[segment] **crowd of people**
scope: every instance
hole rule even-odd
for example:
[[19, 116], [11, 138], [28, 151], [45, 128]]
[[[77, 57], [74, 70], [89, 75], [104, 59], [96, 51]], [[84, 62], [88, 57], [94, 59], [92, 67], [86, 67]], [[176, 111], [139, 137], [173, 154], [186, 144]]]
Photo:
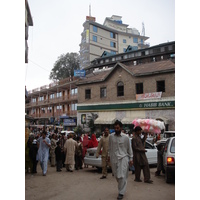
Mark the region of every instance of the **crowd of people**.
[[91, 140], [88, 132], [79, 136], [75, 134], [71, 133], [66, 136], [65, 133], [57, 132], [59, 133], [52, 133], [48, 130], [43, 129], [34, 133], [34, 131], [30, 132], [29, 138], [25, 146], [25, 162], [26, 160], [25, 168], [27, 172], [37, 173], [37, 164], [39, 160], [43, 173], [43, 175], [46, 176], [48, 160], [50, 163], [51, 167], [56, 167], [57, 172], [61, 172], [63, 167], [65, 167], [67, 171], [73, 172], [74, 166], [76, 170], [83, 169], [83, 164], [85, 168], [89, 166], [84, 165], [83, 159], [84, 159], [87, 149], [88, 148], [98, 147], [98, 142], [95, 134], [91, 134]]
[[142, 128], [138, 126], [135, 127], [128, 136], [122, 128], [123, 126], [121, 122], [117, 120], [114, 124], [115, 133], [109, 134], [109, 129], [106, 127], [99, 142], [97, 140], [95, 134], [91, 134], [91, 139], [89, 139], [89, 133], [86, 133], [79, 136], [71, 133], [65, 137], [65, 133], [47, 135], [47, 132], [44, 128], [40, 134], [35, 134], [31, 133], [25, 147], [26, 149], [26, 168], [30, 166], [31, 173], [37, 173], [37, 164], [39, 160], [43, 175], [46, 176], [48, 164], [49, 160], [52, 167], [56, 167], [56, 172], [61, 172], [63, 167], [65, 167], [66, 171], [73, 172], [74, 168], [78, 170], [88, 166], [83, 163], [87, 148], [97, 147], [96, 156], [97, 159], [101, 153], [102, 165], [102, 175], [99, 179], [105, 179], [107, 176], [107, 166], [111, 167], [113, 176], [116, 178], [118, 185], [118, 195], [117, 199], [123, 199], [127, 184], [128, 172], [130, 169], [134, 169], [135, 177], [135, 182], [142, 182], [140, 176], [143, 169], [144, 179], [144, 183], [152, 183], [147, 156], [146, 158], [144, 143], [147, 138], [146, 134], [142, 135]]

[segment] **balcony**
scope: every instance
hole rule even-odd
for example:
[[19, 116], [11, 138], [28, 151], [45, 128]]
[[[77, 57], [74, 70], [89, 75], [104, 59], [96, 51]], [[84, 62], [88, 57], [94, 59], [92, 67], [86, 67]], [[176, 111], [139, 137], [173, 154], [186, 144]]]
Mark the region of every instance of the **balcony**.
[[56, 117], [58, 118], [59, 116], [66, 115], [72, 117], [77, 117], [77, 110], [65, 111], [57, 110], [56, 113], [55, 111], [53, 115], [53, 112], [41, 113], [36, 113], [27, 115], [30, 116], [34, 118], [45, 118]]

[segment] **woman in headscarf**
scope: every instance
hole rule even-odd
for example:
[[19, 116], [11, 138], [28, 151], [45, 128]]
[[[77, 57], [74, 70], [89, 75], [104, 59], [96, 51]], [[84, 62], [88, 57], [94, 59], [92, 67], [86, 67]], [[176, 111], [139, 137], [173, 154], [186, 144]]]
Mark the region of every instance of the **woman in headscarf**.
[[93, 133], [91, 139], [88, 143], [88, 148], [93, 148], [98, 146], [98, 142], [96, 138], [96, 135], [94, 134]]
[[[87, 133], [85, 134], [83, 138], [82, 145], [83, 145], [82, 158], [83, 160], [84, 161], [84, 158], [88, 147], [88, 142], [89, 142], [88, 136]], [[87, 166], [84, 164], [86, 168]], [[84, 162], [83, 163], [84, 163]]]

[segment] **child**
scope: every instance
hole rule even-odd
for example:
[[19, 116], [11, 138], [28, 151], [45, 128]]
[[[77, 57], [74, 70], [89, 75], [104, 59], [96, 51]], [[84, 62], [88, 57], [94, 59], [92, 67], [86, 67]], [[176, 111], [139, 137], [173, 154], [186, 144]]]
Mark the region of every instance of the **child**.
[[62, 160], [61, 145], [59, 141], [57, 142], [57, 146], [55, 150], [56, 160], [57, 172], [61, 172], [62, 170], [61, 171], [62, 165]]

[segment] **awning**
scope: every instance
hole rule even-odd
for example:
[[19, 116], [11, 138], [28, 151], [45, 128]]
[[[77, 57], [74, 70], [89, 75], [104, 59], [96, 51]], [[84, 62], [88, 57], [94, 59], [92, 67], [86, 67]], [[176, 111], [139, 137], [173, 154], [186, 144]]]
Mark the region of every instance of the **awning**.
[[126, 113], [126, 117], [125, 117], [121, 120], [122, 124], [132, 124], [133, 120], [139, 118], [145, 118], [145, 111], [127, 111]]
[[114, 112], [100, 112], [98, 113], [98, 117], [94, 122], [94, 124], [114, 124], [114, 123], [116, 119], [116, 113]]

